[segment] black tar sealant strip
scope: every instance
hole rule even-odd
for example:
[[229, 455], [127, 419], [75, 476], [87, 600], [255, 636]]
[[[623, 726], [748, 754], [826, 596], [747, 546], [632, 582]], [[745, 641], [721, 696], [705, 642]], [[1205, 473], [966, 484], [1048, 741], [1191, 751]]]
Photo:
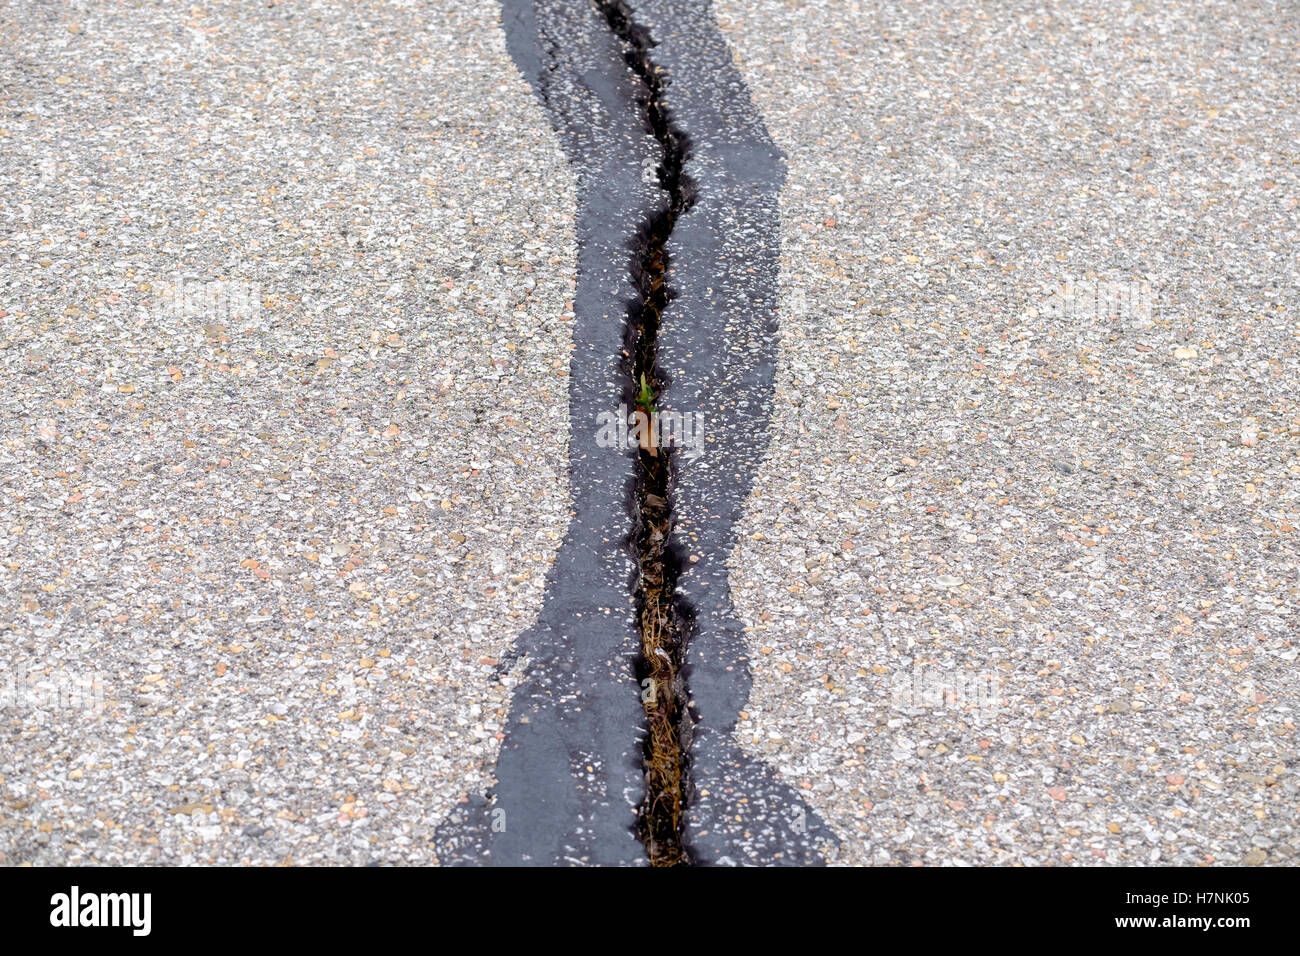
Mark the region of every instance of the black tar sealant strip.
[[[765, 766], [742, 755], [732, 735], [752, 682], [742, 628], [731, 604], [726, 568], [741, 510], [767, 443], [777, 342], [778, 202], [785, 164], [758, 117], [705, 1], [639, 0], [617, 4], [623, 28], [611, 21], [606, 0], [501, 0], [510, 53], [542, 103], [577, 177], [578, 278], [569, 394], [572, 521], [550, 574], [539, 619], [515, 647], [528, 666], [514, 693], [491, 794], [473, 797], [434, 837], [440, 860], [465, 864], [646, 864], [638, 811], [646, 804], [646, 720], [638, 664], [643, 654], [635, 600], [640, 574], [628, 521], [636, 516], [642, 452], [597, 447], [594, 427], [602, 410], [638, 399], [629, 320], [642, 302], [647, 241], [664, 209], [665, 142], [655, 134], [654, 108], [689, 148], [680, 165], [693, 187], [690, 203], [661, 238], [669, 289], [655, 335], [653, 387], [658, 404], [709, 422], [706, 449], [697, 459], [674, 455], [667, 490], [673, 500], [672, 542], [667, 543], [684, 652], [677, 684], [689, 704], [680, 713], [686, 805], [679, 838], [685, 857], [697, 864], [816, 864], [830, 833], [798, 796]], [[628, 57], [643, 57], [657, 79], [651, 91]]]

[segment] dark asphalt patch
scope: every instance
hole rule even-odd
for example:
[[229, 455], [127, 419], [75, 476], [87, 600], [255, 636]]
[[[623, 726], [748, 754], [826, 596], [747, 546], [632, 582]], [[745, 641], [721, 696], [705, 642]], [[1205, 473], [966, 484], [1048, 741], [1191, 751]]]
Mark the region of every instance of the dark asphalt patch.
[[[651, 175], [661, 156], [635, 97], [643, 90], [624, 61], [624, 50], [593, 3], [552, 0], [502, 0], [509, 52], [543, 104], [578, 177], [578, 277], [570, 383], [572, 522], [552, 570], [538, 624], [520, 637], [516, 652], [528, 659], [526, 674], [516, 690], [496, 772], [498, 783], [487, 800], [476, 797], [438, 831], [434, 843], [443, 862], [506, 864], [645, 864], [645, 851], [637, 838], [635, 811], [644, 796], [642, 757], [645, 728], [634, 664], [639, 644], [632, 603], [629, 508], [636, 471], [636, 453], [596, 447], [596, 416], [632, 399], [622, 363], [627, 309], [638, 298], [628, 270], [632, 244], [663, 199]], [[804, 864], [821, 862], [814, 843], [831, 838], [828, 829], [769, 768], [744, 756], [731, 736], [751, 685], [743, 631], [731, 605], [725, 562], [735, 542], [735, 524], [766, 445], [777, 343], [778, 199], [785, 163], [760, 121], [705, 2], [650, 0], [630, 6], [638, 22], [654, 39], [653, 61], [662, 69], [671, 117], [692, 144], [685, 168], [697, 187], [694, 204], [677, 222], [667, 245], [673, 299], [664, 312], [658, 345], [663, 407], [704, 416], [705, 454], [688, 462], [674, 456], [675, 547], [687, 557], [677, 584], [688, 606], [686, 683], [693, 723], [685, 842], [694, 863]]]

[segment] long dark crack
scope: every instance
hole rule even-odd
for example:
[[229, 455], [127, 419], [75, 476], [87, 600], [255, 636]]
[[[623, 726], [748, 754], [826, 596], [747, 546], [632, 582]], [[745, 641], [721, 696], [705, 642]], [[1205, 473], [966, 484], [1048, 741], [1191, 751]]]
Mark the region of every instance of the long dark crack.
[[[687, 783], [690, 720], [683, 674], [687, 616], [675, 593], [681, 562], [672, 545], [672, 449], [644, 442], [639, 452], [639, 466], [633, 496], [632, 550], [637, 564], [636, 597], [641, 651], [636, 667], [647, 724], [645, 755], [646, 794], [639, 816], [640, 835], [653, 866], [670, 866], [690, 863], [682, 839]], [[648, 425], [664, 383], [655, 358], [661, 316], [670, 299], [666, 245], [677, 219], [690, 207], [695, 187], [683, 170], [689, 147], [684, 133], [673, 124], [664, 101], [666, 81], [649, 53], [656, 44], [648, 31], [634, 21], [631, 9], [621, 0], [594, 0], [612, 31], [625, 46], [625, 61], [645, 89], [638, 101], [644, 111], [647, 128], [662, 150], [656, 176], [665, 202], [641, 227], [635, 241], [631, 272], [640, 297], [629, 306], [624, 367], [628, 375], [633, 403]]]

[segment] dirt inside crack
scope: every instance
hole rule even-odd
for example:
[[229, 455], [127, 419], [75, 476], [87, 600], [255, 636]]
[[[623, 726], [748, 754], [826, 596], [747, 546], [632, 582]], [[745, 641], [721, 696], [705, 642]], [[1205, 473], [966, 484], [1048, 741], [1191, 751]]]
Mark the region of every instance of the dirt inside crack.
[[[681, 562], [671, 543], [673, 458], [669, 448], [642, 445], [634, 493], [632, 547], [637, 566], [636, 594], [641, 653], [636, 668], [647, 724], [645, 752], [646, 797], [639, 814], [640, 833], [652, 866], [670, 866], [690, 863], [681, 837], [686, 796], [690, 720], [682, 671], [688, 617], [675, 592]], [[639, 230], [631, 270], [640, 298], [629, 307], [624, 364], [638, 413], [648, 422], [664, 383], [656, 364], [656, 346], [661, 316], [670, 298], [666, 244], [678, 217], [692, 205], [693, 185], [683, 171], [688, 146], [685, 135], [673, 125], [664, 102], [665, 78], [649, 54], [655, 44], [648, 31], [634, 21], [631, 9], [621, 0], [592, 0], [625, 48], [625, 61], [644, 89], [638, 101], [644, 111], [646, 125], [662, 149], [657, 174], [665, 202]]]

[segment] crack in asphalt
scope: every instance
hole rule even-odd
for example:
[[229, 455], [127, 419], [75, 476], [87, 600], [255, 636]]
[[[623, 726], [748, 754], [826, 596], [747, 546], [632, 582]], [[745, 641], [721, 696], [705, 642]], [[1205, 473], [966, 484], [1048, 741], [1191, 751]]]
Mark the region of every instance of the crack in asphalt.
[[[516, 639], [517, 675], [490, 789], [470, 792], [432, 835], [439, 862], [482, 865], [793, 865], [818, 863], [834, 838], [799, 792], [743, 749], [740, 723], [753, 679], [747, 634], [730, 597], [728, 561], [736, 542], [736, 527], [768, 442], [778, 341], [779, 197], [786, 168], [740, 78], [707, 0], [500, 0], [507, 48], [542, 106], [574, 173], [576, 268], [568, 391], [570, 520], [551, 568], [537, 620]], [[593, 424], [618, 420], [608, 409], [622, 397], [622, 414], [690, 416], [710, 427], [686, 453], [609, 438]]]
[[686, 137], [671, 121], [665, 99], [666, 80], [649, 53], [656, 44], [648, 30], [636, 23], [629, 7], [620, 0], [592, 0], [625, 48], [624, 60], [645, 91], [637, 100], [645, 115], [646, 126], [662, 150], [656, 176], [665, 203], [638, 229], [630, 272], [641, 297], [629, 306], [627, 321], [626, 367], [636, 403], [637, 424], [643, 437], [632, 501], [634, 528], [631, 541], [637, 566], [635, 593], [641, 652], [635, 668], [646, 718], [645, 765], [646, 792], [639, 814], [639, 830], [652, 866], [681, 865], [690, 862], [682, 841], [690, 729], [690, 718], [682, 669], [689, 611], [677, 606], [676, 584], [681, 568], [680, 556], [672, 546], [672, 449], [654, 444], [652, 420], [663, 379], [656, 362], [656, 342], [662, 314], [672, 296], [666, 246], [678, 217], [690, 208], [695, 186], [683, 169], [689, 152]]

